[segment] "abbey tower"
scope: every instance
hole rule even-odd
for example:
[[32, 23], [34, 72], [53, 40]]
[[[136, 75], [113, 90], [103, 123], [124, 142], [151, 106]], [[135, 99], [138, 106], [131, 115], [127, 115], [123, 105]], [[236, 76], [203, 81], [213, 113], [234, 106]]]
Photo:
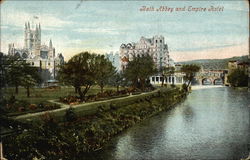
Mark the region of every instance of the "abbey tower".
[[25, 28], [24, 35], [25, 33], [24, 40], [24, 48], [27, 48], [30, 53], [32, 53], [37, 56], [38, 55], [40, 55], [41, 41], [41, 31], [40, 22], [38, 26], [36, 25], [35, 29], [32, 29], [29, 22], [27, 23], [25, 23]]
[[41, 27], [40, 23], [35, 25], [36, 26], [30, 25], [30, 22], [26, 22], [24, 28], [24, 44], [23, 48], [16, 48], [14, 44], [14, 43], [9, 44], [9, 47], [8, 54], [12, 56], [18, 56], [22, 59], [31, 64], [32, 66], [40, 68], [43, 82], [45, 83], [52, 80], [55, 80], [57, 73], [58, 69], [58, 65], [64, 63], [64, 58], [62, 54], [61, 53], [55, 54], [55, 48], [53, 47], [52, 40], [49, 41], [48, 45], [42, 44], [41, 43]]

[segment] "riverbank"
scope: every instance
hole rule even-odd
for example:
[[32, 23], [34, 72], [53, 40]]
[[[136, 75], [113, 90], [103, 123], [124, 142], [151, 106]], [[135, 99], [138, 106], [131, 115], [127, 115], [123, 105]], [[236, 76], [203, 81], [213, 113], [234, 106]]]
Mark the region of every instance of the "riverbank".
[[217, 160], [221, 159], [226, 160], [236, 160], [245, 159], [249, 154], [248, 145], [250, 141], [249, 114], [250, 92], [236, 90], [230, 87], [220, 87], [216, 88], [193, 90], [183, 102], [178, 104], [170, 110], [166, 112], [162, 112], [135, 125], [129, 129], [115, 137], [112, 141], [107, 144], [104, 149], [94, 154], [90, 154], [87, 159], [90, 160], [100, 159], [107, 160], [111, 159], [120, 160], [132, 160], [136, 159], [140, 160], [145, 159], [155, 160], [164, 159], [192, 159], [196, 160], [201, 159], [212, 159]]
[[[33, 129], [26, 131], [19, 135], [11, 137], [5, 139], [4, 148], [9, 151], [16, 152], [14, 153], [7, 153], [7, 159], [21, 159], [23, 155], [30, 157], [57, 159], [63, 158], [66, 159], [80, 159], [86, 153], [95, 151], [100, 149], [116, 135], [137, 123], [162, 111], [167, 110], [174, 106], [177, 103], [185, 99], [186, 93], [178, 88], [171, 89], [161, 89], [150, 93], [146, 93], [139, 95], [131, 96], [116, 100], [110, 101], [96, 105], [90, 105], [97, 108], [94, 114], [81, 115], [81, 107], [73, 107], [71, 111], [67, 110], [68, 121], [58, 123], [58, 115], [60, 115], [64, 112], [59, 112], [56, 114], [51, 114], [43, 115], [43, 119], [44, 123], [36, 125], [35, 124]], [[63, 120], [67, 119], [64, 115]], [[18, 150], [13, 149], [18, 147]], [[71, 121], [69, 117], [72, 117]], [[47, 146], [45, 150], [44, 146]], [[12, 155], [18, 155], [15, 157]]]

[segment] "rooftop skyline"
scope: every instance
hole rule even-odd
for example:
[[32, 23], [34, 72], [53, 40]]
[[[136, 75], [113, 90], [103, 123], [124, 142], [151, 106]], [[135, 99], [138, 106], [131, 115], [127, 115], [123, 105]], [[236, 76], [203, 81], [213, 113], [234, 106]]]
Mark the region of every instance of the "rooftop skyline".
[[[247, 1], [215, 1], [211, 2], [193, 1], [184, 2], [182, 1], [107, 1], [103, 2], [97, 1], [29, 1], [25, 2], [11, 1], [6, 0], [1, 5], [1, 51], [7, 54], [8, 48], [8, 43], [15, 43], [17, 47], [24, 47], [24, 32], [25, 22], [29, 21], [34, 24], [41, 23], [42, 37], [42, 43], [48, 44], [51, 38], [56, 49], [56, 53], [61, 53], [65, 56], [66, 60], [75, 54], [85, 50], [103, 54], [112, 51], [118, 51], [121, 44], [124, 43], [137, 42], [142, 36], [150, 38], [156, 35], [160, 35], [164, 36], [169, 48], [170, 57], [176, 61], [180, 61], [196, 59], [203, 59], [207, 58], [211, 59], [222, 58], [226, 58], [234, 56], [239, 56], [248, 54], [249, 17], [248, 14], [249, 9]], [[200, 11], [189, 11], [171, 12], [171, 8], [181, 7], [186, 7], [187, 10], [190, 6], [198, 8], [223, 7], [223, 11], [206, 12]], [[170, 9], [169, 11], [159, 12], [148, 12], [140, 11], [143, 6], [157, 8], [164, 6]]]

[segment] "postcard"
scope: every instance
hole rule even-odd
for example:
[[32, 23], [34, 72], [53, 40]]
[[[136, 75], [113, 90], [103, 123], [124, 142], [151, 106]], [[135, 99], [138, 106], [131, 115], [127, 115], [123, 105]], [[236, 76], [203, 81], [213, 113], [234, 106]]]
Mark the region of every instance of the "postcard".
[[0, 87], [0, 122], [1, 126], [0, 139], [0, 160], [65, 160], [69, 159], [108, 160], [226, 160], [250, 160], [250, 101], [249, 2], [245, 0], [237, 1], [208, 1], [130, 0], [126, 1], [118, 0], [73, 0], [55, 1], [33, 0], [1, 0], [0, 5]]

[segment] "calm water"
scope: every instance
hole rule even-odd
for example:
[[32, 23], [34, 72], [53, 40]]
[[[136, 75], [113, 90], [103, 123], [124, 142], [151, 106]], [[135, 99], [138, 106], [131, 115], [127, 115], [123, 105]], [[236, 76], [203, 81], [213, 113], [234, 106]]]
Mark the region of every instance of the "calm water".
[[129, 129], [122, 134], [118, 136], [100, 152], [90, 157], [92, 159], [113, 159], [124, 160], [129, 159], [133, 160], [142, 159], [172, 159], [176, 160], [193, 159], [212, 159], [216, 160], [223, 159], [227, 160], [245, 158], [249, 155], [250, 147], [250, 93], [243, 91], [237, 91], [230, 88], [206, 88], [208, 89], [194, 90], [183, 103], [178, 105], [170, 111], [162, 113], [140, 123]]

